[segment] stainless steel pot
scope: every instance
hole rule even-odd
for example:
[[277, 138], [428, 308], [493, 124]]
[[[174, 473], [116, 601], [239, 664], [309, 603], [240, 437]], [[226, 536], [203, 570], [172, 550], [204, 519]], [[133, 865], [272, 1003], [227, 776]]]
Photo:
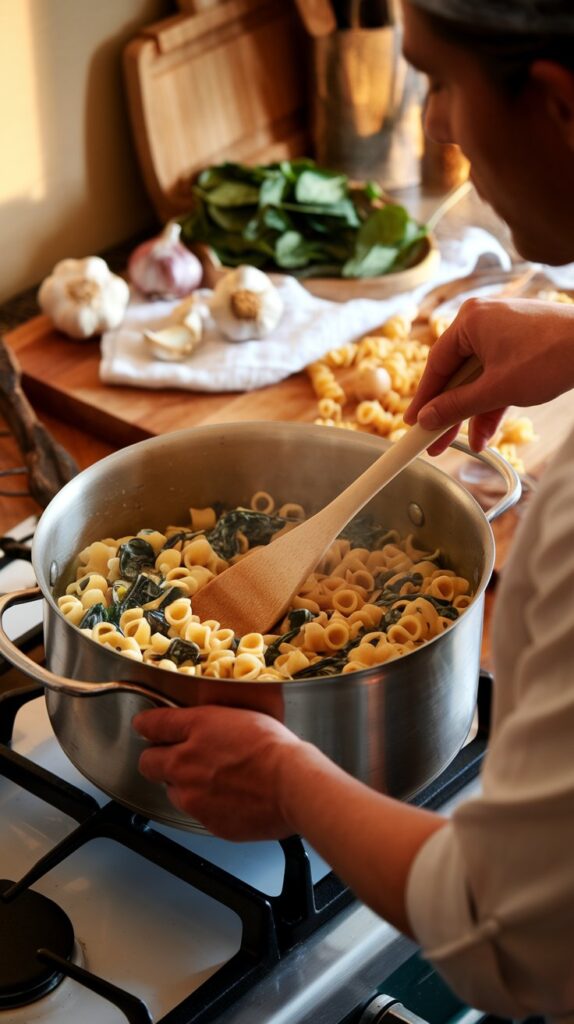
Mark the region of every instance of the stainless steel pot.
[[480, 456], [503, 476], [508, 491], [486, 515], [461, 484], [425, 459], [417, 459], [367, 507], [377, 520], [406, 534], [414, 533], [420, 546], [440, 547], [451, 565], [471, 581], [476, 595], [470, 607], [447, 632], [400, 659], [356, 674], [276, 683], [234, 683], [189, 677], [134, 662], [90, 640], [62, 617], [55, 601], [70, 579], [77, 552], [94, 540], [189, 521], [188, 508], [221, 501], [230, 506], [246, 503], [254, 492], [265, 488], [281, 501], [300, 501], [310, 513], [318, 510], [378, 457], [386, 442], [369, 436], [302, 424], [264, 422], [211, 426], [165, 435], [122, 449], [79, 474], [56, 495], [40, 518], [33, 545], [33, 563], [39, 587], [0, 600], [0, 616], [11, 605], [43, 595], [47, 670], [20, 653], [0, 627], [0, 650], [4, 656], [46, 687], [47, 708], [56, 737], [75, 766], [103, 791], [144, 816], [191, 831], [204, 831], [200, 825], [171, 805], [162, 787], [144, 780], [136, 766], [144, 743], [130, 727], [133, 714], [155, 703], [187, 704], [224, 702], [265, 709], [278, 716], [298, 735], [316, 745], [348, 772], [379, 790], [406, 799], [439, 774], [457, 753], [468, 735], [475, 709], [481, 642], [484, 593], [494, 563], [494, 542], [489, 522], [519, 499], [521, 483], [513, 469], [493, 451]]

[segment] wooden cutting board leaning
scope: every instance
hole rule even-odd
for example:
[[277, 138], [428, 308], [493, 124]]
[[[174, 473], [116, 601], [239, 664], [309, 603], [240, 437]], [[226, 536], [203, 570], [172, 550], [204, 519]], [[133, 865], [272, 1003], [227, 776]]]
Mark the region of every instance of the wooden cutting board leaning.
[[[188, 212], [193, 203], [192, 183], [202, 169], [226, 161], [243, 164], [261, 164], [313, 155], [311, 100], [314, 88], [311, 77], [310, 56], [313, 41], [333, 35], [337, 27], [330, 0], [298, 0], [297, 4], [280, 0], [227, 0], [195, 13], [181, 13], [144, 28], [127, 45], [124, 52], [125, 87], [135, 147], [146, 190], [162, 223]], [[305, 281], [305, 285], [315, 296], [340, 301], [342, 283], [348, 294], [382, 298], [397, 291], [411, 290], [430, 278], [439, 261], [439, 251], [431, 231], [421, 243], [416, 263], [392, 274], [357, 280], [316, 276]], [[208, 277], [216, 278], [220, 268], [216, 257], [204, 248], [202, 257]]]
[[162, 223], [188, 210], [191, 202], [190, 181], [201, 169], [224, 160], [263, 163], [304, 155], [310, 151], [306, 105], [306, 59], [308, 41], [294, 4], [281, 0], [230, 0], [195, 14], [180, 13], [142, 29], [124, 51], [125, 84], [135, 146], [147, 191]]

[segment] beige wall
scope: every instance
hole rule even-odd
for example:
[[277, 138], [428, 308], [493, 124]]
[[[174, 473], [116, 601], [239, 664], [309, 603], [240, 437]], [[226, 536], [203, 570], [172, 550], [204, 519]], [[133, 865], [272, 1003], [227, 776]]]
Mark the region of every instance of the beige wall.
[[132, 142], [124, 94], [121, 59], [122, 48], [141, 26], [177, 12], [176, 0], [0, 0], [0, 302], [40, 281], [60, 258], [90, 255], [155, 226], [155, 217], [143, 188]]

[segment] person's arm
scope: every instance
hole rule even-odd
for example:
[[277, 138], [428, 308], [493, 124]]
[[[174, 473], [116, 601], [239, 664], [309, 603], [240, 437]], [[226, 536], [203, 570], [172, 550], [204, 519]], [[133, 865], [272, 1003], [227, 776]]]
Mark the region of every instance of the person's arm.
[[[573, 1010], [571, 935], [574, 927], [574, 746], [574, 606], [573, 602], [574, 550], [572, 509], [574, 501], [574, 434], [570, 434], [553, 465], [546, 469], [537, 494], [533, 497], [503, 575], [493, 617], [493, 651], [495, 678], [493, 723], [482, 778], [482, 794], [456, 807], [450, 825], [424, 845], [410, 871], [407, 894], [409, 917], [426, 958], [432, 961], [466, 1003], [518, 1019], [537, 1014], [558, 1018]], [[466, 888], [472, 913], [466, 913], [462, 893]]]
[[440, 816], [387, 798], [347, 775], [312, 745], [303, 742], [268, 715], [241, 709], [209, 705], [192, 709], [152, 710], [135, 717], [134, 728], [156, 745], [142, 753], [139, 770], [150, 780], [163, 782], [174, 805], [202, 822], [212, 833], [231, 840], [282, 838], [292, 834], [302, 834], [363, 901], [403, 932], [412, 934], [405, 908], [406, 883], [412, 861], [429, 836], [446, 823]]
[[[496, 430], [507, 405], [526, 407], [541, 404], [574, 387], [574, 305], [544, 302], [531, 299], [473, 299], [464, 303], [455, 319], [431, 348], [426, 368], [414, 398], [404, 416], [408, 425], [417, 422], [429, 429], [471, 418], [469, 439], [473, 448], [481, 450]], [[465, 359], [472, 355], [478, 356], [484, 371], [475, 381], [441, 394], [446, 384]], [[450, 443], [458, 429], [457, 425], [428, 449], [433, 454], [438, 454]]]
[[164, 782], [175, 805], [202, 821], [211, 832], [233, 840], [280, 838], [299, 831], [372, 909], [415, 939], [464, 1002], [504, 1016], [522, 1018], [536, 1014], [565, 1015], [572, 1010], [572, 930], [574, 926], [574, 764], [574, 685], [571, 665], [574, 645], [572, 504], [574, 500], [574, 435], [570, 436], [555, 464], [549, 468], [523, 522], [517, 546], [507, 566], [497, 598], [494, 645], [496, 687], [492, 733], [484, 768], [482, 794], [457, 806], [450, 820], [388, 799], [349, 777], [313, 747], [299, 740], [276, 720], [264, 714], [218, 706], [143, 712], [134, 719], [135, 727], [156, 745], [142, 753], [141, 768], [147, 778]]

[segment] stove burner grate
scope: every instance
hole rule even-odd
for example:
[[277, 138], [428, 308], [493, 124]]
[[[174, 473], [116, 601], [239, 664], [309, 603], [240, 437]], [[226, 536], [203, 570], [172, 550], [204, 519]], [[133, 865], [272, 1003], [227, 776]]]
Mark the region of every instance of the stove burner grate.
[[[294, 836], [281, 842], [285, 858], [285, 875], [281, 893], [269, 897], [154, 830], [148, 821], [111, 800], [101, 807], [91, 796], [9, 749], [12, 730], [18, 709], [44, 692], [35, 684], [0, 694], [0, 774], [65, 813], [78, 823], [78, 827], [45, 855], [12, 888], [10, 899], [22, 898], [43, 875], [84, 844], [96, 838], [110, 838], [235, 910], [243, 924], [242, 947], [234, 957], [162, 1018], [157, 1024], [202, 1024], [213, 1019], [271, 969], [289, 951], [353, 900], [353, 895], [333, 872], [313, 884], [308, 856], [300, 837]], [[478, 690], [478, 730], [474, 739], [464, 747], [437, 779], [414, 797], [412, 802], [428, 808], [438, 807], [478, 774], [487, 745], [492, 683], [491, 674], [481, 671]], [[50, 949], [40, 949], [37, 954], [42, 964], [47, 964], [58, 977], [69, 976], [119, 1007], [131, 1024], [150, 1024], [149, 1010], [139, 998], [80, 968]], [[29, 646], [40, 638], [27, 634], [23, 642]], [[0, 913], [0, 935], [7, 931]], [[5, 669], [0, 662], [0, 679]], [[36, 939], [35, 950], [42, 944]]]
[[9, 894], [13, 884], [10, 880], [0, 880], [0, 934], [9, 937], [0, 962], [0, 1009], [11, 1009], [34, 1002], [47, 994], [61, 982], [64, 975], [58, 967], [40, 958], [39, 951], [44, 948], [56, 954], [67, 961], [72, 958], [74, 947], [74, 932], [72, 924], [65, 912], [53, 901], [33, 890], [26, 890], [12, 899]]

